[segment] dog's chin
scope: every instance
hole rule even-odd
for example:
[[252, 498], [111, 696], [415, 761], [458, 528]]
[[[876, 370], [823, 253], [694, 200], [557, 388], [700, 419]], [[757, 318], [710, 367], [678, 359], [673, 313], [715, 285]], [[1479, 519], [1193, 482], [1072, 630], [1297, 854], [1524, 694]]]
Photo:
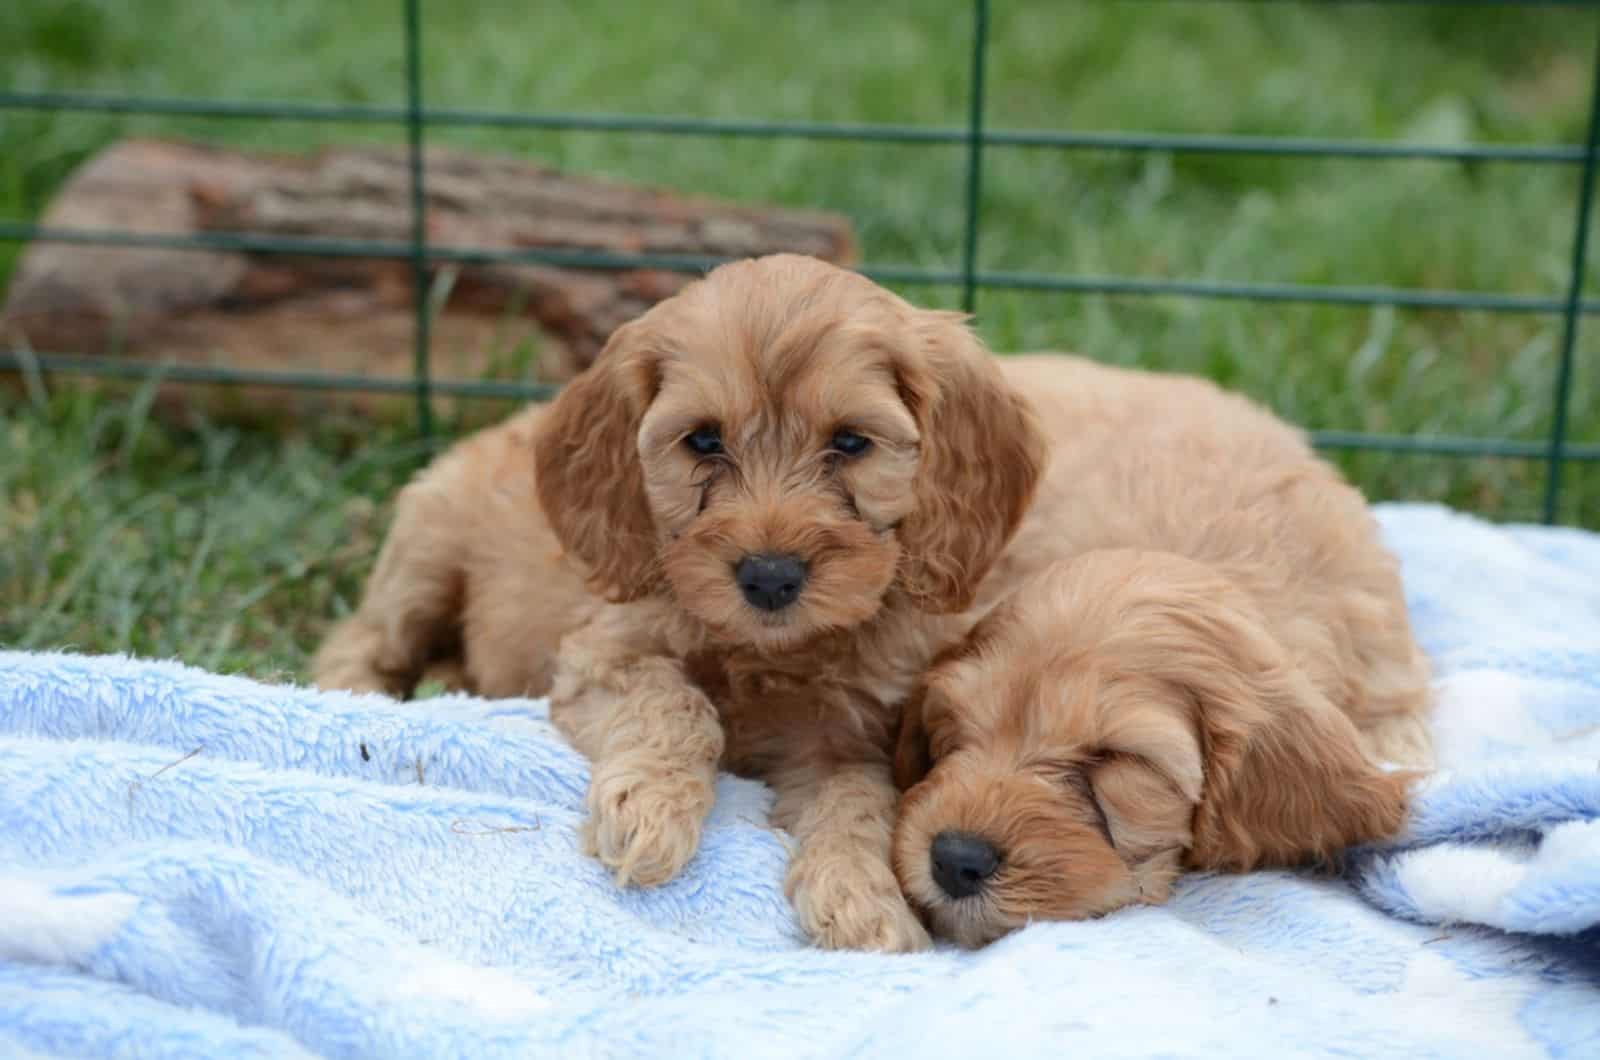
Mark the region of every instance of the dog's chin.
[[[923, 918], [933, 935], [967, 949], [979, 949], [1031, 923], [1094, 919], [1137, 900], [1134, 891], [1115, 884], [1091, 898], [1067, 899], [1056, 886], [1030, 872], [1002, 872], [982, 892], [965, 898], [950, 898], [933, 881], [930, 872], [902, 872], [898, 873], [906, 897]], [[1041, 893], [1050, 893], [1050, 901], [1039, 901]], [[928, 855], [924, 847], [919, 859], [926, 863]]]
[[734, 593], [717, 594], [721, 599], [712, 596], [686, 597], [679, 589], [678, 598], [685, 611], [701, 623], [713, 639], [727, 646], [742, 646], [770, 653], [778, 653], [799, 650], [828, 634], [851, 629], [869, 620], [881, 610], [881, 597], [854, 600], [846, 607], [816, 607], [801, 601], [779, 612], [768, 612], [749, 606]]
[[770, 653], [800, 650], [833, 628], [809, 615], [798, 605], [777, 613], [764, 612], [739, 602], [725, 609], [705, 609], [705, 613], [696, 613], [695, 607], [685, 607], [700, 620], [714, 639], [725, 645], [747, 647]]
[[977, 949], [996, 941], [1025, 925], [1025, 921], [1012, 922], [998, 911], [993, 904], [981, 895], [960, 899], [952, 899], [941, 895], [938, 899], [926, 903], [913, 900], [912, 905], [921, 915], [934, 936], [966, 949]]

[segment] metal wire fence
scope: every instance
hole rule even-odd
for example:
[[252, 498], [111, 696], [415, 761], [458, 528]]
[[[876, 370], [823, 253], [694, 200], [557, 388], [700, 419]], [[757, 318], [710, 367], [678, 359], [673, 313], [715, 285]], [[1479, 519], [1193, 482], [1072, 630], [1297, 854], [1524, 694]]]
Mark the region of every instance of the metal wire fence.
[[[1322, 430], [1312, 436], [1320, 447], [1448, 456], [1536, 460], [1544, 462], [1543, 520], [1556, 521], [1565, 465], [1573, 461], [1600, 462], [1600, 445], [1571, 442], [1568, 431], [1577, 341], [1582, 316], [1600, 313], [1600, 300], [1583, 298], [1600, 126], [1600, 17], [1595, 21], [1596, 45], [1585, 138], [1582, 144], [1434, 144], [1352, 139], [990, 129], [986, 124], [985, 90], [990, 2], [972, 2], [967, 122], [962, 126], [731, 120], [615, 114], [523, 113], [428, 107], [424, 101], [421, 0], [400, 0], [404, 29], [405, 106], [144, 97], [0, 90], [0, 112], [26, 110], [261, 121], [403, 125], [408, 138], [411, 237], [404, 241], [295, 238], [236, 233], [158, 234], [63, 228], [0, 218], [0, 242], [45, 241], [89, 245], [403, 260], [409, 262], [415, 297], [413, 372], [409, 380], [322, 373], [261, 371], [208, 365], [173, 365], [160, 369], [162, 380], [180, 383], [262, 385], [338, 391], [409, 392], [414, 395], [416, 429], [425, 439], [433, 437], [435, 395], [538, 399], [553, 389], [535, 384], [435, 379], [431, 364], [430, 267], [455, 263], [517, 262], [605, 270], [650, 268], [695, 271], [718, 265], [718, 259], [532, 248], [510, 251], [430, 243], [426, 228], [427, 169], [423, 153], [429, 127], [642, 133], [680, 136], [957, 145], [965, 148], [963, 237], [958, 268], [948, 269], [869, 264], [860, 271], [880, 281], [958, 287], [965, 310], [976, 312], [982, 290], [1178, 297], [1560, 315], [1561, 331], [1551, 385], [1553, 415], [1543, 441]], [[984, 161], [988, 152], [1006, 150], [1157, 152], [1301, 158], [1486, 162], [1579, 168], [1565, 295], [1548, 297], [1496, 292], [1367, 286], [1211, 282], [986, 270], [980, 267]], [[92, 355], [0, 349], [0, 371], [36, 370], [108, 378], [143, 378], [155, 370], [145, 363]], [[1600, 0], [1306, 0], [1328, 3], [1581, 7], [1600, 11]]]

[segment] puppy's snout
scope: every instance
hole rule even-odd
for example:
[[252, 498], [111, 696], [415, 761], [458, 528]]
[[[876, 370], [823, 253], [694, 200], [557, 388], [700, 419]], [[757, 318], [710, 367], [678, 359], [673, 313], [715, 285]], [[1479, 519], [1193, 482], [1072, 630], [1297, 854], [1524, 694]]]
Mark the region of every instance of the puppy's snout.
[[807, 577], [807, 567], [799, 557], [791, 554], [758, 554], [746, 556], [735, 568], [735, 576], [744, 598], [753, 606], [762, 610], [775, 612], [790, 606], [799, 597]]
[[961, 832], [943, 831], [934, 838], [930, 852], [932, 876], [941, 889], [952, 898], [961, 899], [977, 893], [1000, 866], [1000, 855], [994, 846], [980, 837]]

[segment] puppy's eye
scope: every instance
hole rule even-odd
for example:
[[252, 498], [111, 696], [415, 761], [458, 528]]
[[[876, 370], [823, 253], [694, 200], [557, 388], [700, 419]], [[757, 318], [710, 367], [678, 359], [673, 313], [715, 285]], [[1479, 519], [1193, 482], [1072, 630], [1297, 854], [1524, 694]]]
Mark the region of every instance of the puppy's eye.
[[1108, 845], [1116, 847], [1109, 825], [1109, 821], [1101, 804], [1092, 782], [1082, 765], [1066, 769], [1061, 778], [1069, 789], [1079, 796], [1092, 816], [1092, 823]]
[[699, 455], [708, 456], [723, 452], [723, 446], [719, 428], [712, 425], [706, 425], [698, 428], [687, 435], [683, 440], [684, 444], [693, 452]]
[[853, 431], [842, 429], [834, 433], [830, 443], [831, 450], [847, 457], [859, 456], [870, 448], [872, 444], [870, 439]]

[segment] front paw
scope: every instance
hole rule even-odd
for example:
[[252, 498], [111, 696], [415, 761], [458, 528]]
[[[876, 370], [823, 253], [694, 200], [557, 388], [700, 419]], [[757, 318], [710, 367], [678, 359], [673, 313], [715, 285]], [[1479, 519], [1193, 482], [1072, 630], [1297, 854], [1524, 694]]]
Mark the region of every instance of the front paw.
[[700, 840], [702, 825], [714, 801], [714, 776], [667, 769], [656, 763], [643, 764], [618, 760], [596, 766], [588, 792], [589, 816], [582, 829], [584, 850], [612, 870], [618, 885], [656, 886], [675, 878], [694, 855]]
[[906, 901], [887, 863], [867, 852], [852, 850], [831, 852], [800, 851], [792, 863], [785, 884], [801, 925], [813, 942], [822, 948], [914, 953], [932, 946], [928, 933]]

